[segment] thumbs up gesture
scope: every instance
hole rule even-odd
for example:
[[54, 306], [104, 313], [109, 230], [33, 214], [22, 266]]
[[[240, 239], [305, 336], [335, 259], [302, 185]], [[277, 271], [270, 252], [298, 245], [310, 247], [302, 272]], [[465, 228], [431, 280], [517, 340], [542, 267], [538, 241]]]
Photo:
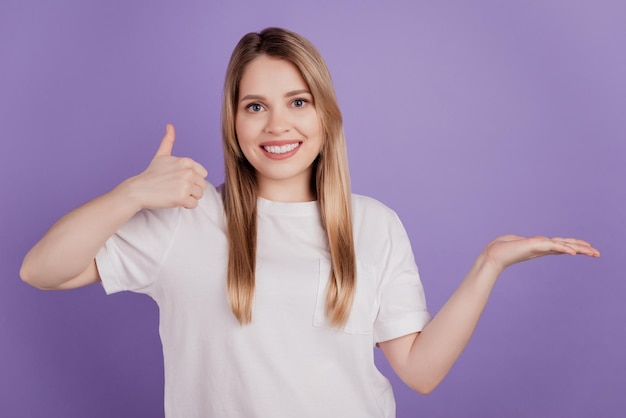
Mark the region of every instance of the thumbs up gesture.
[[172, 152], [175, 139], [175, 131], [173, 125], [167, 124], [166, 130], [159, 147], [148, 167], [140, 174], [129, 179], [125, 182], [131, 198], [135, 200], [141, 209], [182, 207], [187, 208], [193, 208], [198, 205], [198, 201], [203, 195], [203, 191], [207, 185], [206, 177], [208, 173], [204, 167], [191, 159], [172, 156]]

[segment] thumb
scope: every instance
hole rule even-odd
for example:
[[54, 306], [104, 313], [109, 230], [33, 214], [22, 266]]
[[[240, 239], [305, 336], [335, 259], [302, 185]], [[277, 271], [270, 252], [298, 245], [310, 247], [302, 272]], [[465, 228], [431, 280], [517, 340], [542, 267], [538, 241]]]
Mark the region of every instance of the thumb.
[[154, 157], [167, 156], [171, 156], [174, 143], [175, 139], [175, 132], [173, 124], [166, 124], [166, 131], [163, 137], [159, 147]]

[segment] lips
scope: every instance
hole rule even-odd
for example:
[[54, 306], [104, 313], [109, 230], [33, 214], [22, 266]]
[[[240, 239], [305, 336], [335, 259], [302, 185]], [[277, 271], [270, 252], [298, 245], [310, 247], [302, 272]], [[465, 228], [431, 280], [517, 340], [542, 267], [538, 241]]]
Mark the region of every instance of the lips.
[[296, 153], [302, 143], [301, 141], [274, 141], [262, 143], [260, 147], [263, 151], [266, 156], [272, 159], [283, 159], [288, 158]]

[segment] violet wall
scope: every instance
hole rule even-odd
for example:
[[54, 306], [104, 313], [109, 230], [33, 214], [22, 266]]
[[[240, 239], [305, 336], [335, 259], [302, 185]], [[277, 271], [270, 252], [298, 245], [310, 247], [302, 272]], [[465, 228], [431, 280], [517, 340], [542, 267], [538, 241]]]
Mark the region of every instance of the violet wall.
[[626, 51], [626, 7], [621, 0], [487, 1], [338, 2], [236, 1], [156, 1], [0, 0], [0, 417], [162, 417], [162, 360], [155, 303], [133, 293], [106, 297], [100, 285], [66, 292], [41, 292], [22, 283], [17, 275], [23, 255], [58, 217], [144, 168], [156, 149], [167, 121], [177, 125], [176, 154], [192, 157], [209, 168], [211, 181], [219, 184], [224, 176], [218, 130], [221, 87], [229, 53], [243, 33], [281, 25], [305, 35], [321, 50], [331, 69], [345, 119], [354, 191], [380, 199], [398, 212], [410, 234], [432, 312], [437, 312], [457, 285], [484, 244], [501, 233], [582, 237], [602, 250], [602, 259], [550, 257], [514, 266], [503, 274], [473, 339], [442, 385], [431, 396], [420, 396], [402, 386], [379, 355], [379, 365], [394, 383], [399, 417], [619, 417], [626, 415], [624, 350], [626, 336], [624, 237], [626, 233]]

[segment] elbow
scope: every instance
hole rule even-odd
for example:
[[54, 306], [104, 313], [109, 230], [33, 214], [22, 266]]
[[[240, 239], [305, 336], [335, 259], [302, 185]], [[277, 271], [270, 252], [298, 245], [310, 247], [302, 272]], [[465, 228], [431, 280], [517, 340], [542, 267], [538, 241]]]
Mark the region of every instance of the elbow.
[[31, 277], [32, 277], [29, 272], [27, 267], [26, 260], [24, 260], [21, 266], [19, 271], [19, 275], [22, 281], [28, 284], [31, 284]]
[[422, 395], [428, 395], [432, 393], [438, 386], [441, 380], [432, 381], [415, 381], [408, 383], [408, 386], [414, 391]]
[[30, 269], [28, 264], [25, 259], [19, 271], [19, 275], [22, 281], [27, 284], [41, 290], [47, 290], [47, 288], [40, 283], [37, 279], [37, 275], [32, 272], [32, 269]]
[[20, 277], [23, 282], [32, 286], [37, 287], [36, 282], [33, 278], [32, 274], [29, 270], [28, 267], [25, 262], [23, 262], [20, 269], [19, 274]]
[[411, 385], [410, 388], [421, 395], [428, 395], [433, 392], [436, 387], [437, 386], [432, 386], [422, 385], [418, 386], [414, 385]]

